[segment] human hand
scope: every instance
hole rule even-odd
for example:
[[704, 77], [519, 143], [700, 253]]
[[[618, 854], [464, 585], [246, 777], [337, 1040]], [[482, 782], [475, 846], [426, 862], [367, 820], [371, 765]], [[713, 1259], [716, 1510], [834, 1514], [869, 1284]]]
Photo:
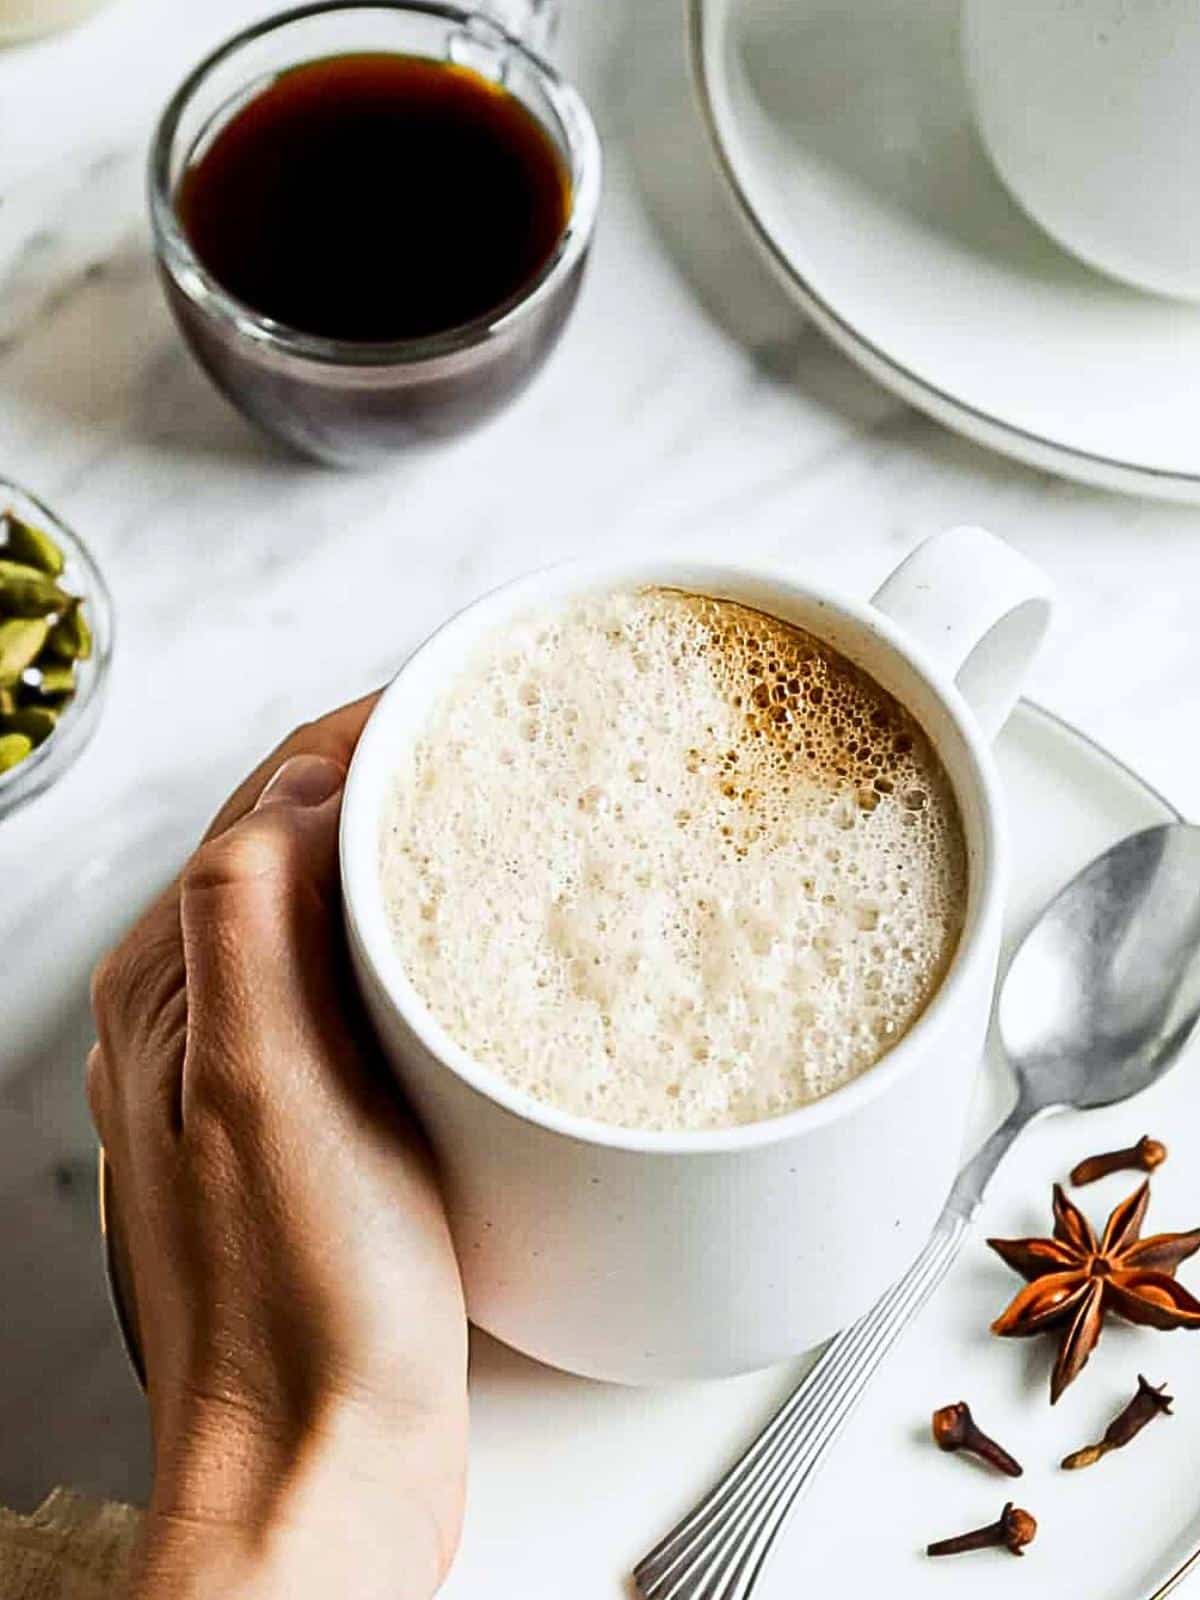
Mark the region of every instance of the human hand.
[[456, 1549], [462, 1513], [466, 1446], [466, 1329], [457, 1267], [426, 1152], [371, 1042], [347, 966], [338, 897], [337, 834], [342, 778], [372, 703], [360, 702], [299, 730], [231, 797], [181, 876], [97, 969], [92, 995], [100, 1039], [89, 1060], [88, 1097], [109, 1159], [146, 1370], [156, 1471], [138, 1583], [138, 1600], [326, 1595], [335, 1587], [360, 1599], [418, 1600], [438, 1588]]

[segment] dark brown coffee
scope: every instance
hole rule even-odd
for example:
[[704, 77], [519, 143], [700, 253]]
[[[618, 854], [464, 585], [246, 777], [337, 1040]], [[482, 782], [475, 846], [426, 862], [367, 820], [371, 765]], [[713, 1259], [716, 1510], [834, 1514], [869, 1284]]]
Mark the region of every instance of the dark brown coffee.
[[245, 305], [293, 329], [338, 340], [380, 342], [437, 334], [470, 322], [517, 298], [546, 266], [563, 234], [572, 204], [570, 177], [562, 156], [535, 116], [509, 91], [470, 69], [426, 58], [379, 52], [319, 59], [287, 71], [232, 116], [182, 178], [175, 203], [194, 252], [218, 282]]

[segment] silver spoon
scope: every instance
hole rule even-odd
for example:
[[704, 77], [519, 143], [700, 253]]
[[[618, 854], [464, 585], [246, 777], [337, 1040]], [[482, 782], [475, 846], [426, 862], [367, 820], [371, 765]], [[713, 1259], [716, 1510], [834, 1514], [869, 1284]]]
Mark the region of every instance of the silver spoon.
[[749, 1600], [773, 1544], [889, 1349], [945, 1276], [967, 1237], [987, 1184], [1012, 1143], [1031, 1121], [1049, 1111], [1098, 1108], [1122, 1101], [1153, 1084], [1172, 1065], [1200, 1013], [1200, 826], [1179, 823], [1150, 828], [1121, 841], [1086, 867], [1048, 906], [1017, 950], [1004, 982], [997, 1011], [1000, 1036], [1017, 1083], [1017, 1100], [1011, 1112], [960, 1173], [926, 1247], [903, 1278], [858, 1322], [834, 1338], [809, 1374], [735, 1466], [634, 1570], [643, 1600]]

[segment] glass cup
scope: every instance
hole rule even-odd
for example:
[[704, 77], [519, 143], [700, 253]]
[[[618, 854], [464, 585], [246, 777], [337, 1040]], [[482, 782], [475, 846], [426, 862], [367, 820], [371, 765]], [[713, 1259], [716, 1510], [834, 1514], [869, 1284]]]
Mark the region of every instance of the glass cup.
[[[546, 0], [505, 6], [505, 17], [523, 13], [525, 39], [497, 20], [495, 4], [484, 9], [434, 0], [377, 0], [370, 4], [328, 0], [280, 14], [245, 30], [200, 63], [162, 113], [149, 161], [150, 208], [156, 251], [168, 301], [189, 346], [217, 386], [244, 414], [268, 432], [306, 455], [338, 466], [372, 465], [407, 447], [456, 435], [488, 418], [527, 385], [557, 341], [578, 292], [592, 235], [601, 187], [601, 152], [594, 126], [584, 103], [532, 47], [547, 35], [555, 13]], [[332, 339], [295, 330], [255, 311], [226, 291], [197, 258], [179, 221], [174, 200], [183, 174], [229, 118], [288, 69], [324, 57], [379, 50], [415, 55], [469, 67], [501, 84], [535, 115], [564, 158], [572, 183], [572, 210], [554, 252], [536, 276], [508, 301], [473, 321], [427, 337], [381, 342]]]

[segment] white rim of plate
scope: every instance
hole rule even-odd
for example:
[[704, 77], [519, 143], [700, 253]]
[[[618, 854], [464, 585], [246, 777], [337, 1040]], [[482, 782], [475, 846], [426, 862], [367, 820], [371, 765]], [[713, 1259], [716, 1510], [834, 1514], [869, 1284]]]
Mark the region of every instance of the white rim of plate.
[[710, 55], [718, 54], [724, 31], [715, 34], [711, 18], [714, 0], [688, 0], [688, 41], [695, 95], [717, 167], [762, 253], [820, 330], [878, 381], [943, 424], [1014, 458], [1096, 485], [1125, 492], [1163, 495], [1173, 490], [1191, 500], [1200, 494], [1200, 473], [1187, 473], [1107, 457], [1053, 440], [986, 411], [942, 389], [898, 361], [848, 322], [798, 269], [746, 192], [717, 105], [709, 69]]

